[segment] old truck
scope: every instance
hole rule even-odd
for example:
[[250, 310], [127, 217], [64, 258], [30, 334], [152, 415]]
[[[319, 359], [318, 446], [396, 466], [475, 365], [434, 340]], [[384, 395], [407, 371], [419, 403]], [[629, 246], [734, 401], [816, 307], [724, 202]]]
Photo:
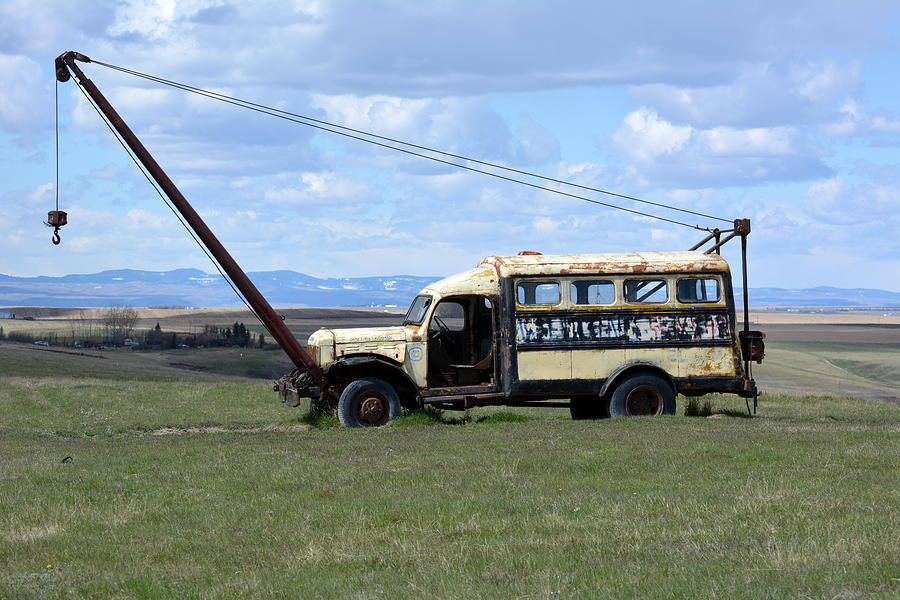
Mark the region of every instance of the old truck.
[[[306, 397], [317, 410], [336, 410], [344, 427], [382, 426], [398, 416], [402, 408], [415, 409], [429, 405], [452, 410], [487, 405], [568, 406], [574, 419], [674, 414], [676, 394], [732, 393], [755, 401], [757, 390], [750, 366], [764, 357], [763, 333], [749, 330], [747, 290], [746, 249], [749, 220], [735, 219], [733, 230], [714, 230], [689, 251], [622, 254], [545, 255], [527, 250], [515, 256], [485, 258], [473, 269], [436, 282], [423, 290], [413, 301], [401, 325], [394, 327], [320, 330], [312, 334], [304, 348], [112, 106], [76, 63], [92, 60], [71, 50], [56, 57], [56, 76], [61, 83], [73, 78], [148, 175], [153, 179], [296, 368], [273, 385], [284, 402], [295, 407]], [[743, 330], [737, 324], [730, 267], [717, 251], [734, 236], [742, 241]], [[52, 211], [48, 217], [57, 243], [59, 227], [66, 224], [66, 213]]]
[[[528, 251], [515, 256], [485, 258], [475, 268], [428, 285], [413, 301], [401, 325], [394, 327], [319, 330], [310, 336], [306, 350], [339, 392], [337, 410], [343, 426], [380, 426], [398, 415], [402, 407], [413, 408], [429, 405], [453, 410], [485, 405], [568, 406], [574, 419], [675, 413], [675, 394], [696, 395], [720, 391], [754, 398], [758, 390], [744, 361], [763, 359], [762, 334], [738, 332], [729, 265], [719, 254], [694, 251], [623, 254], [545, 255]], [[297, 406], [304, 397], [319, 399], [321, 390], [309, 374], [301, 370], [283, 378], [275, 385], [286, 403]]]

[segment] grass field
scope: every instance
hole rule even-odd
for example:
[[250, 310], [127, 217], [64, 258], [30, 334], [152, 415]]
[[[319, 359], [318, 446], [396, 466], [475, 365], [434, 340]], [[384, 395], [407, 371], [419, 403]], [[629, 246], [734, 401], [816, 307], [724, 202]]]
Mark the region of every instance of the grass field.
[[[413, 414], [373, 431], [308, 428], [300, 411], [279, 405], [265, 376], [288, 365], [278, 352], [231, 349], [155, 352], [76, 352], [4, 342], [0, 349], [0, 598], [397, 598], [896, 598], [900, 593], [900, 541], [895, 519], [900, 501], [900, 406], [892, 402], [821, 396], [852, 374], [857, 384], [895, 394], [899, 346], [890, 331], [800, 330], [769, 330], [769, 356], [757, 372], [767, 393], [756, 418], [745, 418], [743, 400], [711, 396], [720, 413], [713, 418], [672, 417], [573, 422], [565, 409], [481, 409], [451, 423]], [[790, 384], [813, 396], [781, 395]], [[838, 370], [831, 381], [821, 379], [829, 364]]]
[[759, 326], [766, 332], [766, 360], [753, 370], [763, 390], [794, 395], [826, 395], [900, 402], [900, 325], [886, 324], [833, 324], [807, 323], [803, 324], [768, 324]]

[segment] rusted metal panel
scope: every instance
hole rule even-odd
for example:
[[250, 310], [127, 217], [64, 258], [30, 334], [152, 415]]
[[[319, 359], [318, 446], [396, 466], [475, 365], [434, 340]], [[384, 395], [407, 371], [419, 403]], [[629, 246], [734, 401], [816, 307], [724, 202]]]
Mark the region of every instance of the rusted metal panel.
[[673, 252], [540, 255], [525, 255], [502, 257], [487, 257], [479, 263], [478, 267], [490, 267], [501, 277], [533, 275], [616, 274], [671, 273], [730, 272], [727, 262], [719, 255], [693, 251]]
[[740, 344], [744, 361], [753, 361], [761, 363], [765, 355], [765, 348], [764, 344], [765, 334], [759, 331], [742, 330], [739, 333]]
[[711, 346], [709, 347], [685, 348], [680, 350], [679, 377], [701, 377], [724, 376], [733, 376], [737, 374], [735, 368], [736, 363], [733, 346]]
[[493, 268], [481, 266], [432, 283], [419, 293], [434, 295], [436, 300], [431, 304], [436, 306], [437, 300], [451, 295], [472, 294], [495, 296], [499, 293], [499, 277]]

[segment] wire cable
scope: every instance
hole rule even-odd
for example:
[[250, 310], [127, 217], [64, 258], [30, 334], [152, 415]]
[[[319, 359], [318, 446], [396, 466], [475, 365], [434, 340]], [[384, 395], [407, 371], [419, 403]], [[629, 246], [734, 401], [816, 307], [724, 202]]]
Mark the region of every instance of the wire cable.
[[183, 221], [182, 217], [139, 162], [99, 108], [93, 101], [77, 80], [77, 78], [73, 78], [76, 84], [88, 102], [111, 132], [141, 173], [150, 184], [179, 222], [207, 257], [229, 286], [241, 301], [250, 311], [270, 336], [274, 336], [251, 305], [246, 300], [210, 253], [187, 224]]
[[[710, 231], [710, 229], [651, 214], [622, 207], [490, 172], [379, 142], [360, 136], [366, 136], [489, 167], [563, 185], [595, 192], [658, 207], [728, 223], [733, 221], [721, 217], [642, 199], [598, 188], [587, 186], [444, 151], [340, 125], [223, 94], [96, 60], [92, 60], [93, 63], [121, 72], [237, 106], [331, 133], [467, 170], [608, 207], [700, 230]], [[346, 130], [360, 135], [345, 134]]]
[[56, 181], [55, 184], [55, 210], [59, 212], [59, 187], [60, 183], [59, 174], [59, 102], [58, 97], [59, 81], [55, 79], [55, 172]]

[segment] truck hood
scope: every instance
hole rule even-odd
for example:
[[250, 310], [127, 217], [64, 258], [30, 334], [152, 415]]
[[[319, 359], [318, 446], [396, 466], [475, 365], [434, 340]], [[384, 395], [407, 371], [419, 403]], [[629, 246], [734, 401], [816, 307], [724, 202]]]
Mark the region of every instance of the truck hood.
[[366, 342], [376, 343], [391, 342], [407, 342], [407, 337], [406, 328], [399, 326], [394, 327], [374, 327], [338, 329], [323, 329], [319, 331], [329, 331], [334, 337], [335, 344], [357, 343]]
[[394, 327], [379, 327], [336, 329], [321, 329], [310, 335], [308, 349], [321, 367], [344, 356], [359, 355], [380, 355], [400, 363], [404, 361], [408, 342], [413, 340], [418, 328], [412, 327], [396, 326]]

